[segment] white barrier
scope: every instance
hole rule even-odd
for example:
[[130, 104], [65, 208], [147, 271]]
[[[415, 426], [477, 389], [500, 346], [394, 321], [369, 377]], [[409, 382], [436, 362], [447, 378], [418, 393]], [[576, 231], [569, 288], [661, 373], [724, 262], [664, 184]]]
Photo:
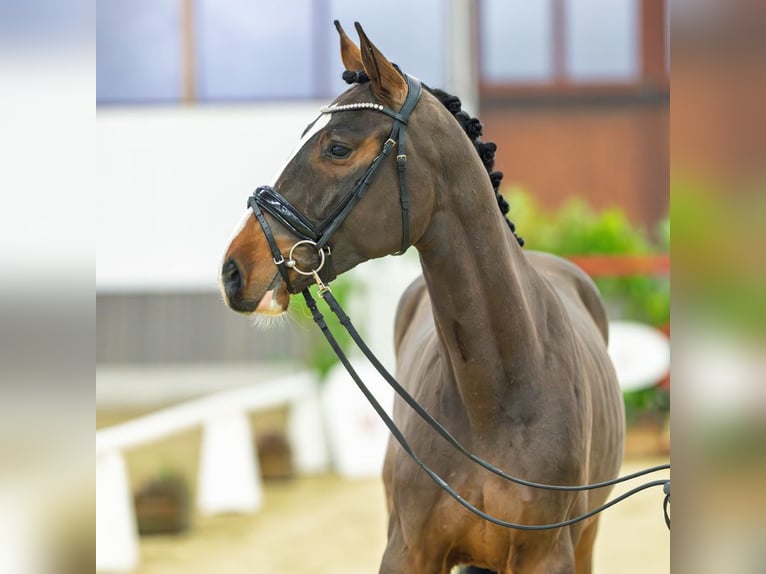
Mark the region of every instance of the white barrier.
[[[321, 391], [321, 404], [325, 417], [325, 426], [333, 467], [340, 476], [351, 479], [381, 476], [384, 458], [389, 438], [389, 430], [355, 384], [343, 366], [338, 364], [329, 373]], [[352, 363], [355, 370], [388, 414], [392, 416], [394, 397], [394, 391], [369, 362], [364, 358], [353, 358]]]
[[96, 522], [97, 526], [96, 545], [96, 568], [100, 571], [130, 571], [138, 565], [137, 527], [133, 502], [127, 476], [124, 458], [119, 450], [114, 450], [101, 454], [97, 454], [96, 463]]
[[626, 321], [609, 321], [609, 338], [608, 351], [613, 363], [621, 389], [626, 392], [647, 388], [656, 385], [668, 374], [670, 367], [670, 342], [667, 336], [652, 326], [636, 322]]
[[243, 412], [211, 418], [204, 423], [199, 464], [197, 506], [202, 513], [208, 515], [229, 512], [253, 512], [260, 508], [263, 499], [258, 459], [254, 454], [253, 443], [247, 418]]
[[261, 410], [289, 404], [288, 433], [291, 444], [296, 472], [307, 474], [324, 471], [329, 463], [320, 414], [316, 379], [314, 375], [303, 372], [285, 376], [246, 387], [221, 392], [162, 410], [125, 423], [96, 432], [96, 469], [97, 509], [96, 570], [102, 572], [130, 572], [139, 562], [136, 522], [123, 454], [127, 450], [197, 426], [203, 425], [197, 504], [200, 511], [208, 514], [220, 512], [254, 512], [262, 503], [262, 485], [251, 433], [246, 416], [249, 411]]

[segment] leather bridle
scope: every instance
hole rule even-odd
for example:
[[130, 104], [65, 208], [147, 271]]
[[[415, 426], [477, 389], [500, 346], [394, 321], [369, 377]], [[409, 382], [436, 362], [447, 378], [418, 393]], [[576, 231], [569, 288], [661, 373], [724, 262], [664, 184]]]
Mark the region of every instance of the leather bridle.
[[[421, 82], [417, 78], [404, 74], [408, 89], [406, 98], [399, 112], [377, 103], [365, 102], [328, 106], [320, 109], [321, 114], [363, 110], [369, 110], [385, 114], [394, 119], [391, 131], [380, 152], [354, 186], [322, 221], [316, 224], [303, 214], [273, 187], [260, 185], [248, 199], [247, 205], [251, 208], [266, 237], [275, 263], [290, 293], [296, 293], [289, 278], [289, 269], [293, 269], [300, 274], [313, 275], [320, 287], [334, 279], [336, 275], [332, 261], [332, 247], [329, 241], [362, 197], [366, 194], [376, 172], [395, 146], [397, 150], [396, 160], [399, 177], [400, 199], [402, 214], [402, 244], [396, 255], [404, 253], [410, 245], [409, 214], [409, 197], [406, 174], [407, 161], [406, 150], [406, 128], [411, 114], [420, 98], [422, 90]], [[278, 246], [264, 212], [268, 213], [281, 225], [300, 240], [291, 250], [291, 254], [299, 244], [312, 245], [320, 254], [320, 265], [311, 271], [300, 270], [292, 256], [285, 259]]]

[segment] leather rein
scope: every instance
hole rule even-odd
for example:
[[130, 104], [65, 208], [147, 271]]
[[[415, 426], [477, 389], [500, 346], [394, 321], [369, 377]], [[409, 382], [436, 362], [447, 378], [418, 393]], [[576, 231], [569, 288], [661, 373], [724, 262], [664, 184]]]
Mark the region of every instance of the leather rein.
[[[357, 346], [399, 396], [434, 430], [459, 452], [483, 468], [504, 479], [523, 486], [554, 491], [584, 491], [607, 487], [652, 473], [670, 469], [670, 464], [659, 465], [608, 481], [587, 485], [547, 485], [521, 479], [510, 475], [469, 451], [421, 406], [396, 380], [380, 362], [363, 340], [327, 284], [336, 277], [332, 261], [330, 239], [367, 191], [377, 170], [396, 145], [398, 153], [396, 159], [399, 176], [400, 200], [402, 211], [402, 246], [395, 256], [404, 253], [410, 245], [408, 208], [409, 198], [406, 181], [406, 168], [405, 137], [408, 120], [420, 97], [422, 89], [421, 82], [412, 76], [403, 74], [408, 86], [408, 95], [399, 113], [378, 103], [357, 103], [324, 107], [319, 111], [323, 114], [367, 109], [385, 114], [394, 119], [392, 130], [381, 151], [355, 185], [324, 220], [317, 224], [313, 223], [275, 189], [269, 186], [259, 186], [249, 198], [247, 203], [261, 227], [269, 245], [274, 262], [290, 293], [296, 293], [289, 278], [290, 268], [300, 275], [312, 276], [318, 287], [318, 293], [336, 316]], [[664, 479], [651, 481], [634, 488], [591, 511], [568, 520], [552, 524], [532, 525], [512, 523], [489, 515], [466, 500], [435, 472], [427, 466], [409, 444], [406, 438], [358, 375], [329, 328], [308, 287], [301, 291], [314, 320], [355, 383], [405, 452], [443, 490], [472, 513], [496, 525], [519, 530], [546, 530], [564, 527], [589, 518], [641, 491], [662, 485], [666, 494], [663, 505], [665, 521], [669, 529], [670, 480]], [[263, 212], [268, 214], [299, 239], [291, 248], [286, 260], [279, 248]], [[319, 256], [319, 263], [314, 269], [300, 269], [293, 257], [295, 249], [303, 245], [313, 247]]]

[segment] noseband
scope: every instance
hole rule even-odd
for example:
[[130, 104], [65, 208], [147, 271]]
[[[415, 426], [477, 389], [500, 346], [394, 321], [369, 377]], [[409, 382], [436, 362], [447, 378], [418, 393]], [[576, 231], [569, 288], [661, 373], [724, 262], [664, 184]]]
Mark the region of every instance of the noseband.
[[[274, 261], [290, 293], [296, 293], [291, 284], [288, 272], [290, 268], [301, 274], [314, 276], [320, 287], [335, 278], [330, 239], [367, 191], [377, 170], [396, 144], [398, 152], [396, 158], [399, 177], [400, 201], [402, 212], [402, 245], [396, 256], [404, 253], [410, 245], [409, 219], [408, 215], [409, 199], [406, 177], [407, 159], [405, 149], [406, 127], [411, 114], [419, 99], [422, 91], [421, 82], [416, 78], [403, 74], [408, 88], [406, 99], [399, 112], [377, 103], [365, 102], [327, 106], [320, 109], [321, 114], [362, 110], [370, 110], [386, 114], [394, 120], [391, 132], [380, 153], [372, 162], [364, 174], [324, 220], [315, 224], [303, 214], [274, 188], [269, 186], [259, 186], [249, 198], [247, 204], [252, 210], [268, 242]], [[311, 245], [321, 254], [319, 267], [311, 271], [300, 270], [291, 256], [287, 261], [279, 249], [270, 226], [265, 217], [264, 212], [270, 215], [291, 233], [300, 239], [299, 244]]]

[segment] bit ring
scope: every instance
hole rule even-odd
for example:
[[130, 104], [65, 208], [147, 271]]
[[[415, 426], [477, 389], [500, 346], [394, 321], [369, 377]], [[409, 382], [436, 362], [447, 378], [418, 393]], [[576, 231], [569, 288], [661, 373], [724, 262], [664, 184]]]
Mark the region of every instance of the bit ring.
[[[288, 255], [288, 259], [286, 265], [300, 275], [309, 276], [313, 276], [321, 270], [325, 264], [326, 258], [324, 250], [320, 248], [317, 248], [317, 243], [311, 240], [302, 240], [295, 243], [291, 248]], [[309, 271], [302, 270], [297, 265], [297, 263], [293, 257], [293, 253], [297, 247], [304, 244], [315, 247], [320, 256], [320, 261], [318, 267]]]

